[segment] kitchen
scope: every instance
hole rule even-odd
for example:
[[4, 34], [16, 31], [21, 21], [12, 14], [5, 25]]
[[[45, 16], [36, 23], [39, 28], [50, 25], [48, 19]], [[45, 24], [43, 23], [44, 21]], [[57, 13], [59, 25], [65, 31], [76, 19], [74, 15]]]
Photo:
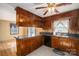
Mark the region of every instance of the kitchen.
[[[47, 16], [47, 14], [46, 13], [48, 12], [44, 13], [44, 15], [43, 16], [45, 16], [45, 17], [38, 16], [37, 14], [33, 13], [34, 11], [32, 11], [31, 12], [27, 10], [28, 8], [27, 7], [29, 5], [29, 8], [30, 8], [31, 5], [34, 5], [30, 3], [30, 4], [17, 4], [15, 3], [15, 4], [12, 4], [10, 3], [10, 4], [8, 4], [11, 8], [14, 7], [14, 9], [11, 9], [15, 11], [15, 15], [16, 16], [15, 19], [16, 19], [16, 26], [19, 28], [19, 32], [20, 34], [11, 36], [14, 37], [14, 39], [16, 43], [15, 46], [17, 46], [15, 48], [16, 49], [16, 52], [15, 52], [17, 56], [33, 56], [33, 55], [38, 55], [38, 56], [46, 54], [46, 55], [51, 56], [52, 55], [52, 53], [54, 53], [60, 56], [65, 56], [67, 54], [68, 55], [70, 56], [71, 55], [72, 56], [73, 55], [79, 56], [79, 8], [77, 6], [79, 6], [79, 4], [70, 3], [68, 6], [64, 6], [64, 7], [68, 7], [68, 8], [73, 7], [72, 10], [69, 10], [69, 11], [66, 10], [66, 11], [62, 12], [62, 13], [57, 13], [58, 14], [50, 15], [50, 16]], [[42, 52], [42, 54], [40, 54], [40, 51], [39, 52], [35, 52], [37, 50], [41, 48], [41, 50], [43, 49], [43, 51], [46, 50], [47, 51], [47, 53], [46, 52]], [[52, 51], [52, 53], [48, 51], [51, 50]], [[49, 50], [46, 50], [46, 48], [49, 49]], [[27, 5], [26, 8], [25, 5]], [[63, 10], [63, 7], [62, 7], [62, 10]], [[36, 8], [36, 9], [39, 9], [39, 8]], [[67, 9], [67, 8], [64, 9], [64, 10]], [[42, 12], [39, 12], [38, 14]], [[74, 5], [75, 7], [73, 7]], [[43, 48], [45, 48], [44, 50]], [[32, 52], [34, 52], [33, 54]], [[63, 3], [66, 4], [66, 3]], [[45, 5], [45, 4], [42, 4]], [[13, 6], [11, 7], [11, 6]], [[57, 9], [57, 10], [59, 10]], [[50, 14], [52, 14], [50, 13]], [[28, 33], [26, 34], [26, 33]], [[66, 52], [64, 53], [64, 52]], [[34, 54], [34, 53], [36, 53]], [[43, 54], [43, 53], [45, 53]], [[47, 54], [47, 53], [49, 53]], [[4, 4], [5, 5], [5, 4]], [[50, 4], [49, 5], [50, 5]], [[58, 5], [59, 6], [59, 5]], [[70, 6], [69, 5], [70, 5]], [[23, 7], [22, 7], [23, 6]], [[37, 7], [37, 6], [36, 6]], [[69, 6], [69, 7], [68, 7]], [[15, 9], [15, 10], [14, 10]], [[30, 10], [30, 9], [29, 9]], [[36, 10], [35, 10], [36, 11]], [[45, 14], [46, 14], [46, 15]], [[21, 29], [21, 30], [20, 30]], [[42, 48], [41, 48], [42, 47]], [[50, 53], [51, 53], [51, 54]], [[66, 53], [66, 54], [65, 53]]]

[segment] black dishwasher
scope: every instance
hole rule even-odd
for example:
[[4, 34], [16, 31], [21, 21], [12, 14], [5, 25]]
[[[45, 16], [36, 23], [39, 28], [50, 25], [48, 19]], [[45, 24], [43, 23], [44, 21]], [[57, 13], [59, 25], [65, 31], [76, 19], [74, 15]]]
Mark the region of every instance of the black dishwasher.
[[51, 47], [51, 36], [44, 35], [44, 45], [45, 45], [49, 47]]

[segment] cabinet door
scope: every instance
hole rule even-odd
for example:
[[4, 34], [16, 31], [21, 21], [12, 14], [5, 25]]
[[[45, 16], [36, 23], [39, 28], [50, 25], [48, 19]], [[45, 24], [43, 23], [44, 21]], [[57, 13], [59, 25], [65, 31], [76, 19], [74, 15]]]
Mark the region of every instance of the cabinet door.
[[55, 48], [59, 48], [60, 47], [59, 44], [59, 38], [57, 37], [53, 37], [52, 40], [52, 47]]
[[43, 43], [41, 37], [42, 36], [36, 36], [38, 37], [33, 37], [31, 40], [32, 48], [31, 49], [32, 51], [40, 47]]
[[70, 43], [71, 42], [70, 46], [71, 44], [69, 53], [73, 55], [76, 55], [77, 51], [76, 46], [77, 48], [77, 40], [72, 38], [69, 39]]
[[60, 40], [60, 44], [61, 50], [69, 52], [67, 51], [70, 51], [71, 43], [69, 39], [70, 38], [65, 38], [61, 37]]
[[37, 43], [34, 37], [33, 39], [32, 37], [31, 42], [32, 46], [31, 51], [34, 51], [36, 48], [36, 43]]
[[32, 36], [31, 41], [32, 46], [31, 51], [33, 51], [38, 48], [38, 44], [39, 44], [37, 39], [39, 39], [37, 37], [33, 37]]
[[21, 49], [22, 41], [18, 39], [17, 38], [16, 42], [17, 54], [19, 56], [21, 56]]
[[78, 55], [79, 57], [79, 45], [77, 45], [76, 48], [76, 55]]
[[78, 55], [79, 57], [79, 39], [75, 39], [76, 41], [75, 45], [76, 51], [76, 55]]
[[26, 22], [25, 24], [26, 21], [25, 18], [23, 14], [20, 14], [20, 16], [18, 20], [18, 26], [26, 26]]
[[23, 40], [22, 41], [22, 45], [21, 46], [22, 50], [21, 51], [21, 55], [26, 55], [30, 53], [31, 46], [30, 39], [25, 39]]
[[17, 7], [16, 10], [16, 24], [19, 26], [27, 27], [34, 26], [40, 26], [40, 22], [39, 21], [41, 18], [40, 17], [33, 14], [19, 7]]
[[38, 43], [37, 42], [38, 46], [39, 48], [42, 44], [42, 40], [41, 42], [40, 36], [37, 41]]
[[50, 29], [51, 27], [51, 20], [47, 19], [45, 19], [44, 24], [44, 29]]
[[79, 57], [79, 40], [77, 40], [77, 44], [76, 47], [77, 51], [76, 52], [78, 53], [76, 53]]
[[79, 33], [79, 18], [78, 16], [77, 25], [78, 25], [77, 30]]
[[78, 17], [71, 17], [69, 21], [69, 27], [71, 32], [77, 32], [78, 30]]
[[41, 18], [39, 17], [35, 17], [34, 15], [33, 19], [34, 17], [33, 21], [33, 25], [37, 27], [42, 27], [41, 24], [42, 26]]

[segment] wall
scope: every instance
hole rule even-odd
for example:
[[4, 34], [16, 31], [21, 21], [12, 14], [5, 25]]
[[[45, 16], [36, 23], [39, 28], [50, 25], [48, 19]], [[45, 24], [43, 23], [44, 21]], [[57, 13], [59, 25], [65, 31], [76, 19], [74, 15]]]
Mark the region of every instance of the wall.
[[[2, 41], [6, 40], [4, 41], [9, 40], [16, 39], [13, 37], [18, 36], [22, 36], [27, 35], [27, 27], [19, 27], [19, 34], [15, 35], [10, 35], [10, 28], [9, 24], [12, 23], [16, 23], [11, 21], [0, 20], [0, 41]], [[36, 26], [36, 34], [39, 35], [40, 35], [40, 32], [44, 32], [45, 31], [41, 28], [37, 28]]]
[[13, 22], [2, 20], [0, 20], [0, 41], [9, 40], [10, 40], [14, 39], [14, 36], [20, 35], [24, 34], [22, 33], [23, 29], [21, 28], [19, 28], [19, 34], [15, 35], [10, 35], [10, 28], [9, 24], [11, 23], [15, 23]]

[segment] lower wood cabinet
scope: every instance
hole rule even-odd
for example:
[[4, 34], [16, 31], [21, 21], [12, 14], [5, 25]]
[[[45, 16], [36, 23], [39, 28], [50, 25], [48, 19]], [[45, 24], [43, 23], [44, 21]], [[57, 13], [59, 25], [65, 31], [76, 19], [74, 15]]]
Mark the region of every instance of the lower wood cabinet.
[[38, 48], [42, 45], [43, 45], [43, 40], [42, 36], [35, 36], [37, 37], [30, 38], [31, 47], [31, 51], [33, 51]]
[[59, 41], [57, 37], [53, 37], [51, 42], [52, 44], [50, 45], [54, 48], [59, 48]]
[[26, 54], [30, 53], [31, 44], [30, 43], [30, 39], [24, 39], [23, 41], [22, 39], [22, 43], [21, 48], [22, 46], [21, 51], [21, 55], [28, 55]]
[[53, 36], [51, 41], [52, 45], [51, 43], [52, 48], [56, 48], [69, 53], [73, 55], [79, 55], [79, 39], [71, 38], [59, 37]]
[[38, 36], [30, 38], [18, 39], [16, 40], [17, 48], [17, 55], [19, 56], [23, 56], [28, 54], [38, 48], [42, 45], [43, 45], [43, 41], [42, 36]]

